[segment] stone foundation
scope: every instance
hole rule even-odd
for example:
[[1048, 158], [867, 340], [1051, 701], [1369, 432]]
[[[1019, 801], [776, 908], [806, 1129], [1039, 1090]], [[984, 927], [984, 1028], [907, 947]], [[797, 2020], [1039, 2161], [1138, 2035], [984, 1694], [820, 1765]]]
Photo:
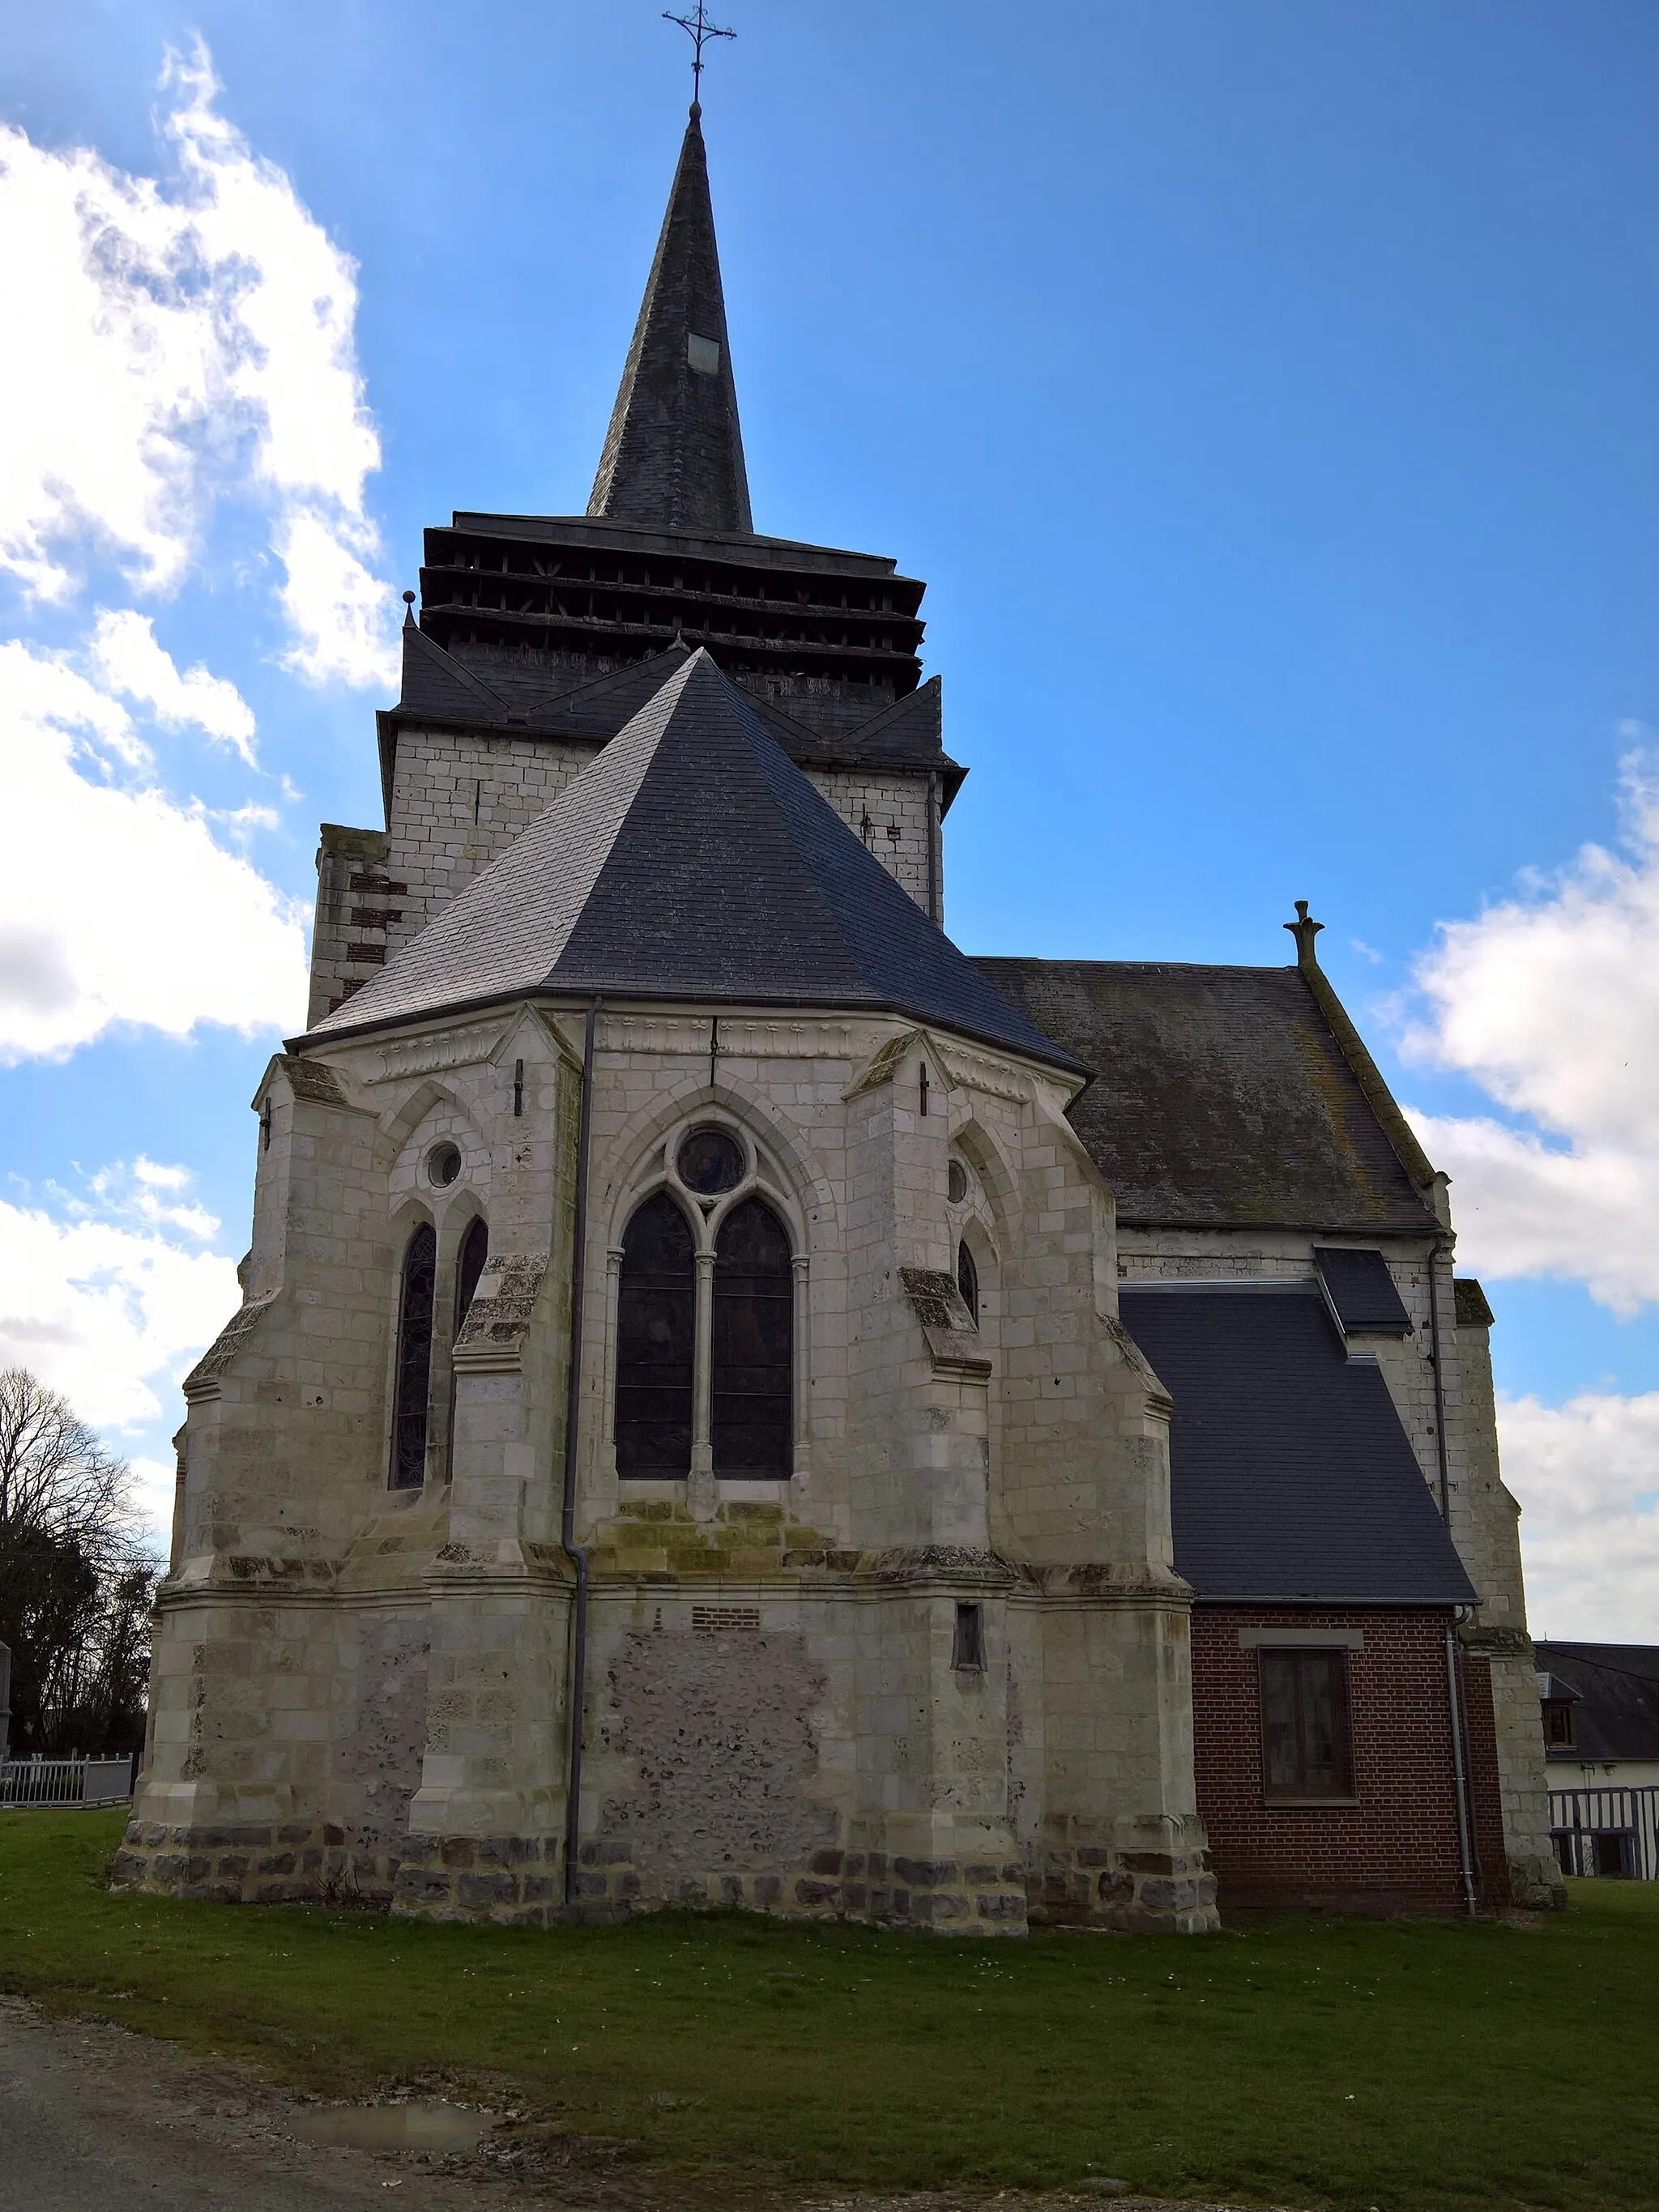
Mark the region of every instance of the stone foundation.
[[878, 1851], [817, 1850], [804, 1869], [683, 1875], [672, 1898], [648, 1898], [622, 1843], [593, 1839], [580, 1848], [572, 1906], [566, 1905], [560, 1838], [408, 1836], [392, 1869], [368, 1888], [337, 1829], [295, 1824], [168, 1828], [133, 1820], [111, 1869], [113, 1887], [195, 1901], [242, 1904], [380, 1904], [398, 1917], [483, 1924], [547, 1927], [571, 1916], [618, 1918], [670, 1906], [731, 1910], [965, 1936], [1024, 1936], [1029, 1926], [1093, 1925], [1138, 1932], [1201, 1934], [1216, 1927], [1215, 1885], [1200, 1852], [1127, 1854], [1087, 1846], [1040, 1853], [1041, 1863], [922, 1859]]
[[665, 1905], [755, 1911], [781, 1917], [851, 1921], [861, 1924], [927, 1929], [943, 1933], [1024, 1935], [1027, 1920], [1025, 1869], [1018, 1863], [924, 1860], [879, 1851], [816, 1850], [804, 1869], [682, 1875], [672, 1898], [644, 1899], [640, 1875], [627, 1861], [625, 1844], [596, 1840], [581, 1847], [576, 1884], [578, 1899], [586, 1904], [641, 1911]]
[[1085, 1845], [1071, 1850], [1044, 1848], [1036, 1854], [1037, 1863], [1029, 1878], [1030, 1919], [1034, 1926], [1092, 1925], [1129, 1932], [1186, 1934], [1212, 1933], [1219, 1925], [1216, 1903], [1217, 1886], [1203, 1850], [1127, 1852]]
[[562, 1917], [564, 1898], [562, 1840], [556, 1837], [489, 1836], [477, 1838], [410, 1834], [405, 1838], [394, 1886], [391, 1911], [398, 1917], [522, 1926], [548, 1926]]
[[193, 1901], [264, 1904], [343, 1902], [344, 1880], [340, 1832], [308, 1824], [233, 1824], [172, 1828], [136, 1820], [130, 1822], [111, 1869], [112, 1886]]

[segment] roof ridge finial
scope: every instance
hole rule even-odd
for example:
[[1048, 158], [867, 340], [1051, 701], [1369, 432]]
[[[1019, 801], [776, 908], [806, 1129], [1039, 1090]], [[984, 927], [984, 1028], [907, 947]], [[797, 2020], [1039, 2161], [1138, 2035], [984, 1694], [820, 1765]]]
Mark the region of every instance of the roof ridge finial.
[[1318, 962], [1315, 948], [1315, 938], [1324, 927], [1323, 924], [1310, 918], [1309, 902], [1304, 898], [1294, 901], [1297, 919], [1282, 925], [1296, 939], [1298, 967], [1304, 969], [1318, 968]]
[[736, 34], [733, 30], [715, 26], [707, 19], [704, 0], [696, 0], [696, 15], [677, 15], [669, 10], [663, 11], [663, 19], [679, 25], [691, 39], [694, 47], [694, 94], [690, 111], [691, 119], [695, 122], [700, 118], [702, 111], [700, 92], [704, 44], [710, 39], [734, 39]]

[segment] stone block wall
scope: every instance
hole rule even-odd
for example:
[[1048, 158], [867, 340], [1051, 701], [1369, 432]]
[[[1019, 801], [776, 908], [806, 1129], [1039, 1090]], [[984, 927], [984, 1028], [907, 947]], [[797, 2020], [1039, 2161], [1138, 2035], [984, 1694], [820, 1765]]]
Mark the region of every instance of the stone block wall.
[[[319, 841], [308, 1027], [337, 1008], [414, 937], [489, 863], [500, 855], [596, 757], [599, 747], [581, 741], [437, 728], [400, 728], [386, 832], [324, 823]], [[926, 773], [808, 768], [808, 777], [925, 912], [932, 897], [943, 916], [943, 836]]]
[[[1012, 1058], [878, 1017], [720, 1012], [619, 1007], [600, 1014], [593, 1116], [577, 1540], [591, 1549], [592, 1595], [577, 1904], [599, 1913], [696, 1899], [968, 1932], [1018, 1932], [1030, 1908], [1116, 1926], [1213, 1925], [1192, 1789], [1184, 1589], [1170, 1572], [1163, 1403], [1109, 1311], [1115, 1267], [1109, 1199], [1060, 1115], [1067, 1085]], [[246, 1305], [192, 1381], [182, 1549], [163, 1596], [154, 1750], [123, 1873], [147, 1887], [320, 1897], [343, 1885], [416, 1915], [533, 1922], [562, 1909], [571, 1562], [559, 1545], [579, 1014], [526, 1007], [351, 1041], [272, 1070]], [[793, 1469], [757, 1486], [714, 1477], [635, 1488], [605, 1453], [616, 1244], [639, 1194], [659, 1186], [678, 1131], [708, 1115], [738, 1124], [795, 1249], [799, 1404]], [[435, 1225], [441, 1309], [465, 1225], [487, 1219], [491, 1254], [459, 1341], [436, 1338], [425, 1486], [388, 1491], [387, 1426], [401, 1253], [416, 1221]], [[976, 1322], [955, 1287], [955, 1244], [971, 1212], [989, 1287]], [[957, 1607], [981, 1608], [981, 1661], [957, 1663]], [[1019, 1700], [1029, 1742], [1048, 1751], [1013, 1773], [1011, 1714]], [[459, 1176], [434, 1181], [436, 1139], [461, 1152]], [[951, 1159], [967, 1164], [971, 1195], [951, 1212]]]

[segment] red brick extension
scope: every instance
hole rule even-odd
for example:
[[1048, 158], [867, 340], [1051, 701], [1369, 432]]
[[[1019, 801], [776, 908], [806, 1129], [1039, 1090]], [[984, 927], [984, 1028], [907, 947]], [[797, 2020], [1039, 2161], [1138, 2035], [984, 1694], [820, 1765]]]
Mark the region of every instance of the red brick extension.
[[[1198, 1806], [1207, 1829], [1222, 1907], [1267, 1906], [1372, 1914], [1455, 1912], [1462, 1910], [1443, 1611], [1339, 1607], [1272, 1608], [1199, 1605], [1193, 1613], [1193, 1684]], [[1348, 1654], [1357, 1805], [1275, 1808], [1264, 1802], [1257, 1650], [1239, 1649], [1241, 1626], [1363, 1630], [1365, 1649]], [[1465, 1688], [1479, 1855], [1499, 1893], [1504, 1867], [1489, 1672], [1483, 1660], [1468, 1662]]]

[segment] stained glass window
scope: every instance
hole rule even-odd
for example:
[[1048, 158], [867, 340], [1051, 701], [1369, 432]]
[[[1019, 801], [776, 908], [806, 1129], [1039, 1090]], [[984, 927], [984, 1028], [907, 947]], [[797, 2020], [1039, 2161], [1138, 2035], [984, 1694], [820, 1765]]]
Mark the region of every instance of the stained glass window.
[[733, 1208], [717, 1235], [714, 1289], [711, 1428], [715, 1474], [737, 1477], [787, 1478], [792, 1471], [793, 1273], [788, 1237], [776, 1216], [763, 1200], [751, 1197]]
[[686, 1477], [690, 1466], [696, 1293], [692, 1232], [685, 1216], [672, 1198], [661, 1192], [637, 1209], [624, 1232], [619, 1287], [615, 1428], [618, 1474], [635, 1478]]
[[391, 1483], [395, 1487], [419, 1487], [425, 1480], [436, 1252], [435, 1233], [430, 1224], [422, 1224], [415, 1231], [406, 1249], [401, 1279]]

